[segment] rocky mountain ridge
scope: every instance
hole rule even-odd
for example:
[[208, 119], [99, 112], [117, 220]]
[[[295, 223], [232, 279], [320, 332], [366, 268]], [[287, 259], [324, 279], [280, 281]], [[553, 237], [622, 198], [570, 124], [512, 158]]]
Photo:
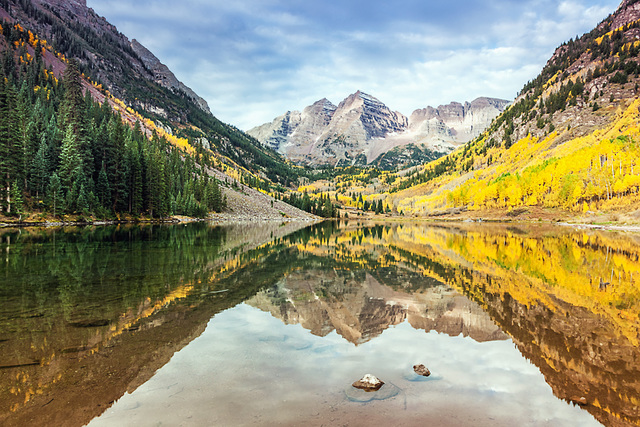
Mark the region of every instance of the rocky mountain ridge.
[[[502, 112], [510, 102], [492, 98], [480, 98], [463, 104], [455, 102], [435, 108], [431, 107], [416, 110], [408, 117], [390, 109], [378, 99], [359, 90], [336, 106], [325, 98], [305, 108], [302, 112], [290, 111], [265, 124], [252, 129], [247, 132], [269, 147], [279, 152], [289, 159], [299, 164], [344, 166], [353, 164], [362, 165], [371, 164], [392, 150], [399, 155], [407, 145], [421, 153], [417, 158], [399, 162], [406, 166], [410, 165], [412, 160], [423, 161], [425, 155], [434, 158], [449, 153], [456, 147], [472, 139], [484, 131], [495, 117]], [[392, 160], [387, 158], [389, 166], [396, 166]]]
[[153, 75], [156, 83], [171, 90], [178, 90], [183, 92], [192, 100], [204, 111], [210, 113], [209, 107], [207, 103], [203, 98], [196, 94], [193, 90], [177, 79], [173, 72], [164, 64], [148, 49], [135, 39], [131, 40], [131, 47], [148, 69]]
[[[506, 335], [478, 305], [444, 284], [439, 283], [419, 293], [414, 293], [395, 290], [386, 283], [366, 273], [364, 277], [342, 278], [334, 282], [326, 271], [308, 270], [303, 272], [293, 272], [269, 289], [260, 292], [248, 300], [247, 304], [269, 313], [287, 324], [299, 324], [316, 336], [325, 336], [334, 331], [351, 343], [359, 345], [372, 340], [388, 328], [406, 321], [414, 328], [428, 332], [432, 330], [452, 336], [468, 336], [479, 342], [508, 339]], [[334, 289], [340, 289], [340, 298], [319, 295], [332, 294]], [[406, 276], [412, 274], [405, 271]]]

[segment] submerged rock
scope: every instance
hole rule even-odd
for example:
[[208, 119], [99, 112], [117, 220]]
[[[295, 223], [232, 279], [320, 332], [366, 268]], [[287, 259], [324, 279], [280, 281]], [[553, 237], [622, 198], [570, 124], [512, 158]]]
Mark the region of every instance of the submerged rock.
[[376, 391], [380, 389], [384, 383], [384, 382], [380, 380], [372, 374], [367, 374], [359, 380], [353, 383], [352, 386], [359, 389], [366, 391]]
[[428, 368], [425, 367], [425, 365], [421, 364], [417, 365], [414, 365], [413, 368], [414, 372], [419, 375], [426, 377], [430, 376], [432, 374], [431, 373]]
[[368, 390], [357, 389], [352, 386], [345, 388], [344, 392], [348, 400], [355, 402], [365, 403], [377, 400], [386, 400], [394, 397], [402, 391], [398, 387], [391, 383], [387, 382], [376, 392], [372, 392]]

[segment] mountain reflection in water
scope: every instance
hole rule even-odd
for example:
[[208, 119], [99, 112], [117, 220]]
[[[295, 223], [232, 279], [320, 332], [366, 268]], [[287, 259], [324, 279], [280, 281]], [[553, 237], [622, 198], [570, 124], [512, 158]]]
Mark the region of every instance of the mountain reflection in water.
[[[0, 422], [4, 425], [54, 424], [83, 425], [126, 394], [94, 424], [117, 425], [128, 419], [154, 425], [153, 415], [195, 425], [207, 419], [215, 424], [332, 423], [354, 421], [360, 413], [388, 422], [414, 425], [428, 417], [432, 422], [481, 425], [520, 424], [573, 425], [597, 421], [612, 425], [640, 425], [640, 331], [640, 240], [636, 235], [540, 226], [521, 228], [469, 224], [443, 225], [402, 223], [360, 224], [324, 223], [290, 233], [295, 226], [214, 227], [204, 224], [140, 228], [79, 229], [62, 232], [4, 232], [0, 270], [0, 355]], [[385, 378], [403, 391], [398, 396], [365, 408], [345, 397], [345, 387], [364, 373], [363, 369]], [[416, 382], [410, 369], [413, 363], [426, 363], [435, 376], [425, 383]], [[184, 409], [170, 413], [157, 408], [179, 405]], [[538, 368], [527, 363], [513, 347], [511, 339], [521, 354]], [[251, 232], [256, 235], [248, 245], [245, 236]]]

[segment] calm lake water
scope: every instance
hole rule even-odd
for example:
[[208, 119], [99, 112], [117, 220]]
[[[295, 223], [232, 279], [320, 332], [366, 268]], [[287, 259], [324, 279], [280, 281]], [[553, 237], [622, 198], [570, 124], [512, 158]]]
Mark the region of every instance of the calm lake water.
[[[204, 224], [46, 229], [0, 230], [0, 425], [129, 426], [341, 425], [606, 426], [640, 425], [640, 234], [529, 225], [390, 223], [351, 223], [328, 222], [309, 226], [282, 224], [215, 226]], [[386, 383], [379, 391], [369, 393], [352, 388], [351, 384], [369, 372]], [[433, 372], [429, 378], [416, 376], [411, 366], [422, 363]]]

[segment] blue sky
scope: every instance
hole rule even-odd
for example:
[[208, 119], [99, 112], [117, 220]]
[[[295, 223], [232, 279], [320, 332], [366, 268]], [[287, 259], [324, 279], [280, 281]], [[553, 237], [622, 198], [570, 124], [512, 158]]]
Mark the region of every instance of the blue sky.
[[88, 0], [87, 4], [131, 39], [135, 38], [148, 48], [186, 84], [207, 100], [215, 116], [244, 130], [271, 120], [289, 110], [299, 110], [324, 97], [337, 104], [348, 95], [360, 90], [375, 96], [392, 109], [408, 115], [415, 109], [457, 101], [462, 102], [485, 96], [513, 99], [526, 82], [536, 76], [559, 44], [588, 31], [617, 8], [620, 0], [487, 0], [457, 0], [448, 2], [429, 0], [327, 0], [323, 1], [293, 0], [99, 0]]

